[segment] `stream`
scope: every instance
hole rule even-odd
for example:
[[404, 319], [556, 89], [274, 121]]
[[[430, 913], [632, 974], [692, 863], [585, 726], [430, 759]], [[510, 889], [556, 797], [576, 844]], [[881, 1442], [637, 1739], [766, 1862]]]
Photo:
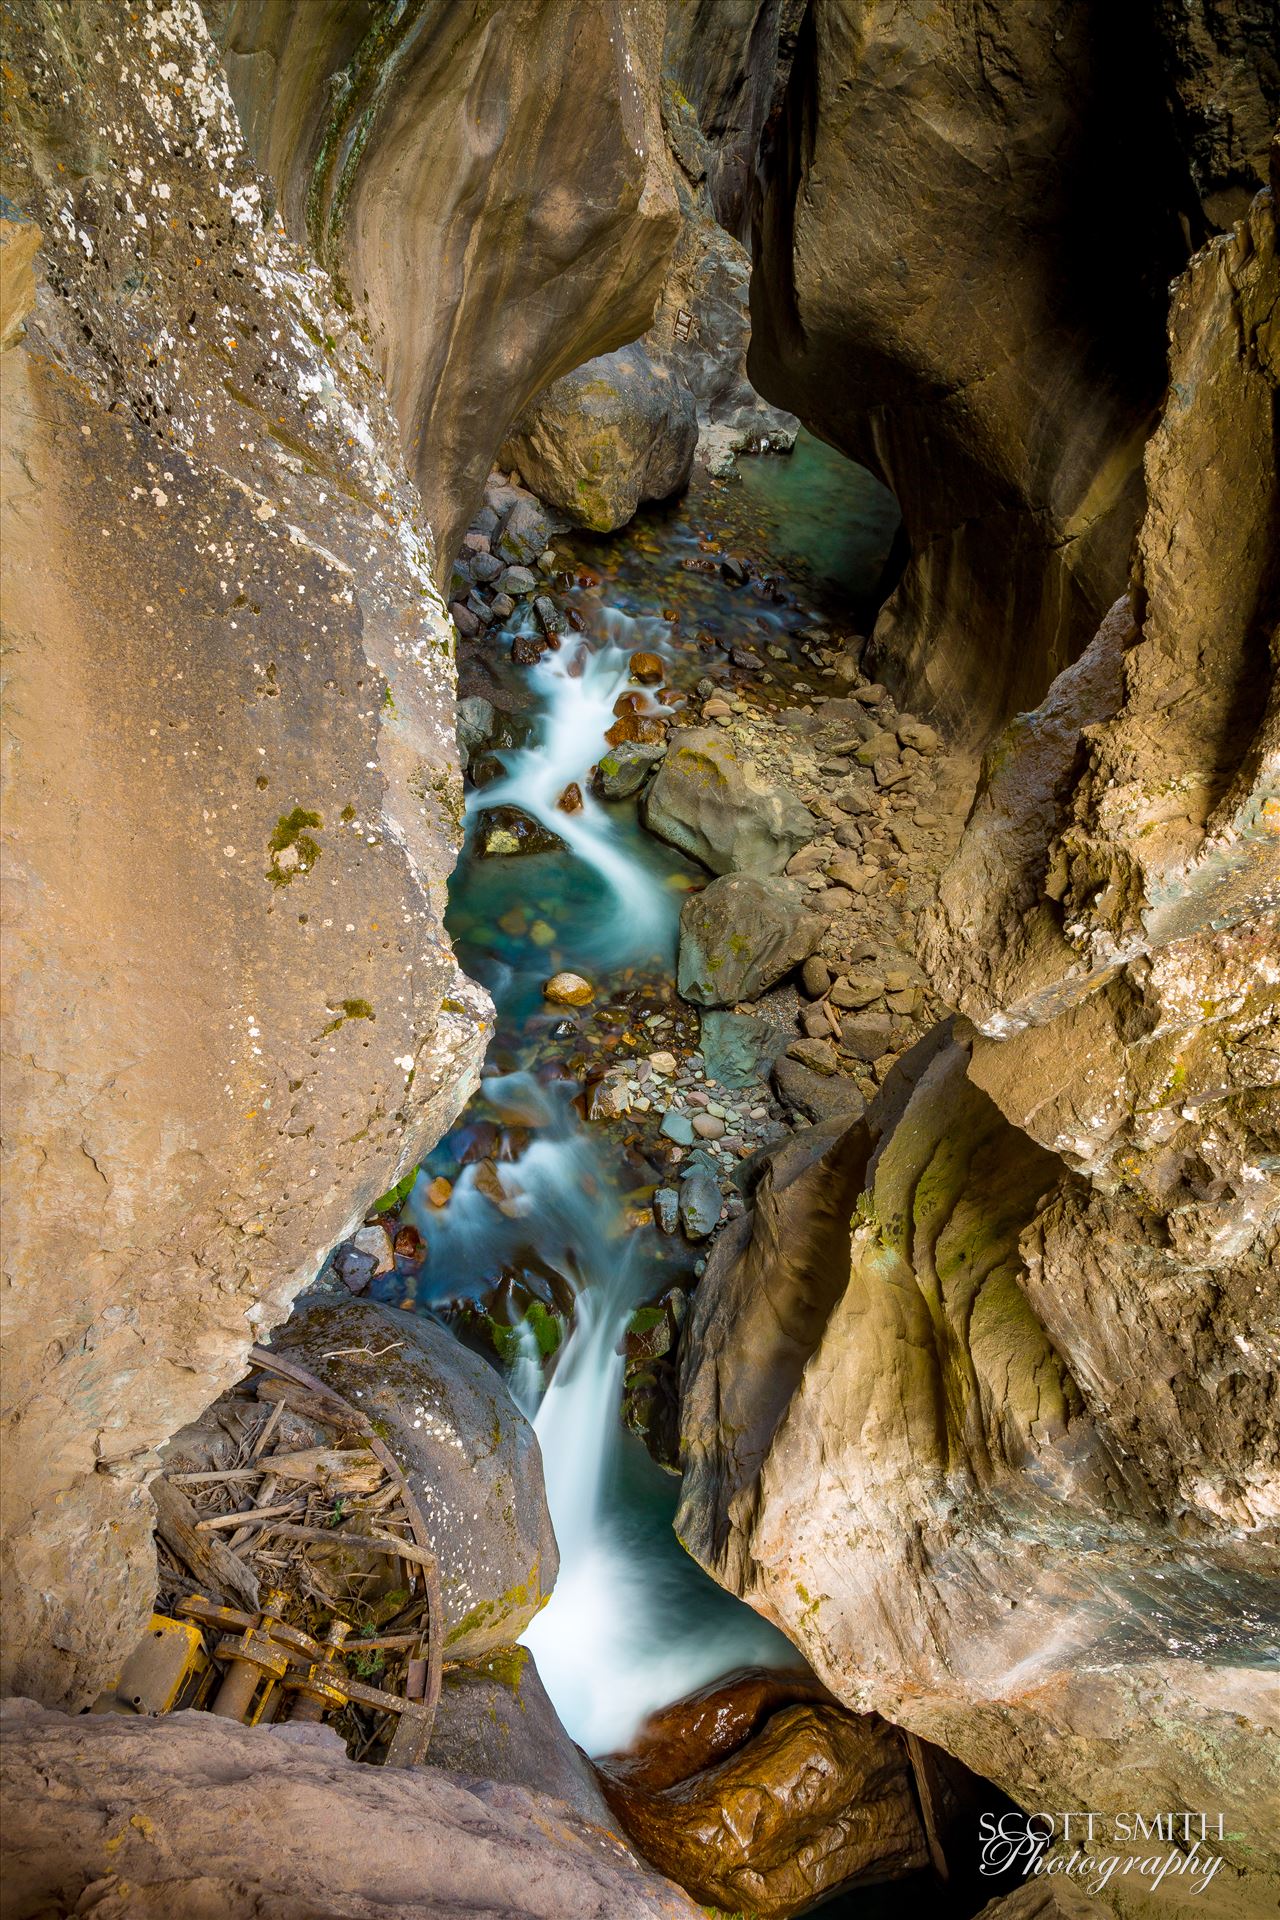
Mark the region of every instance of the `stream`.
[[[466, 845], [453, 882], [449, 926], [463, 966], [494, 994], [498, 1023], [479, 1093], [426, 1161], [402, 1213], [425, 1237], [427, 1258], [415, 1277], [387, 1276], [384, 1296], [443, 1313], [466, 1339], [487, 1333], [506, 1363], [511, 1389], [537, 1431], [562, 1565], [552, 1599], [525, 1634], [550, 1697], [572, 1737], [591, 1754], [624, 1747], [648, 1713], [742, 1663], [794, 1664], [794, 1650], [769, 1624], [713, 1583], [682, 1550], [672, 1529], [677, 1484], [620, 1421], [621, 1337], [635, 1308], [674, 1286], [693, 1287], [705, 1250], [657, 1232], [646, 1216], [659, 1175], [644, 1150], [657, 1136], [661, 1105], [622, 1120], [585, 1122], [579, 1112], [583, 1070], [610, 1054], [697, 1046], [697, 1014], [677, 1000], [673, 986], [680, 901], [707, 876], [639, 826], [635, 800], [602, 803], [589, 795], [588, 773], [600, 756], [636, 650], [658, 654], [675, 694], [705, 678], [731, 682], [729, 644], [750, 639], [783, 696], [802, 700], [809, 688], [800, 636], [817, 624], [855, 632], [876, 590], [897, 519], [892, 500], [870, 476], [803, 434], [793, 455], [743, 460], [726, 483], [700, 477], [678, 503], [644, 511], [619, 536], [558, 536], [555, 551], [577, 583], [555, 594], [581, 628], [531, 668], [510, 663], [511, 637], [533, 627], [528, 602], [501, 630], [475, 640], [493, 680], [522, 709], [495, 750], [488, 785], [468, 791]], [[486, 858], [479, 849], [481, 814], [516, 805], [564, 843], [556, 850]], [[542, 983], [562, 968], [585, 975], [596, 991], [588, 1008], [549, 1006]], [[769, 577], [735, 585], [721, 575], [717, 555], [745, 555]], [[565, 814], [556, 803], [571, 781], [583, 791], [582, 810]], [[679, 564], [711, 551], [715, 571], [685, 571]]]

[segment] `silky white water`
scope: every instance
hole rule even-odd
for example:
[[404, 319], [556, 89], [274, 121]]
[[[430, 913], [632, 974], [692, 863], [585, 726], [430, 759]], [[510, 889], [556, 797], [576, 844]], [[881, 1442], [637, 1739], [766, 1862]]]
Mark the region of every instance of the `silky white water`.
[[[530, 1254], [570, 1283], [575, 1301], [572, 1323], [546, 1389], [536, 1334], [527, 1320], [518, 1322], [508, 1383], [536, 1430], [561, 1565], [551, 1600], [524, 1635], [563, 1724], [588, 1752], [625, 1746], [647, 1714], [737, 1664], [795, 1657], [774, 1630], [714, 1586], [682, 1551], [671, 1529], [675, 1487], [620, 1424], [624, 1363], [617, 1350], [633, 1310], [672, 1282], [651, 1233], [629, 1231], [622, 1191], [638, 1177], [620, 1164], [617, 1135], [582, 1122], [572, 1102], [577, 1080], [542, 1082], [524, 1070], [484, 1078], [477, 1110], [504, 1126], [529, 1126], [533, 1137], [515, 1160], [490, 1159], [483, 1191], [478, 1165], [461, 1166], [445, 1209], [418, 1216], [429, 1243], [431, 1272], [443, 1278], [520, 1273]], [[587, 972], [603, 996], [617, 975], [671, 978], [679, 907], [692, 874], [686, 863], [638, 831], [633, 806], [595, 802], [588, 785], [621, 693], [636, 694], [629, 658], [638, 649], [670, 658], [669, 625], [593, 604], [590, 640], [569, 635], [524, 676], [537, 701], [528, 745], [498, 750], [505, 774], [468, 797], [470, 822], [494, 807], [518, 806], [561, 838], [567, 852], [471, 859], [465, 893], [484, 922], [485, 946], [470, 960], [520, 1035], [546, 1029], [541, 983], [557, 965]], [[555, 924], [554, 950], [500, 932], [512, 905]], [[583, 793], [582, 810], [567, 815], [556, 804], [570, 782]]]

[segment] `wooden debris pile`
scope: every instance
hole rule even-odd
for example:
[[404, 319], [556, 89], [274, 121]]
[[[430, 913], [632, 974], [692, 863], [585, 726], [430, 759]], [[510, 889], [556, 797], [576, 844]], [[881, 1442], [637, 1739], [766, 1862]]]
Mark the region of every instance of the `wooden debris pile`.
[[[257, 1614], [271, 1594], [289, 1625], [320, 1639], [345, 1623], [349, 1631], [342, 1654], [358, 1695], [393, 1689], [422, 1709], [413, 1717], [424, 1749], [443, 1673], [439, 1575], [422, 1512], [397, 1462], [364, 1414], [291, 1359], [254, 1347], [250, 1377], [171, 1442], [163, 1473], [153, 1482], [160, 1567], [158, 1609], [169, 1614], [195, 1595]], [[383, 1758], [391, 1717], [352, 1699], [330, 1716], [355, 1757]]]

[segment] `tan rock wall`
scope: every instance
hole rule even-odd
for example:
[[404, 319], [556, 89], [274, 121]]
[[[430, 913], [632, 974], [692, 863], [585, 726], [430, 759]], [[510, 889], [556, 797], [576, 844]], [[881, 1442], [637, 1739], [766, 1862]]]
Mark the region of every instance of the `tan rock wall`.
[[477, 1073], [488, 1001], [460, 975], [440, 923], [459, 816], [451, 629], [431, 582], [431, 541], [364, 338], [333, 301], [327, 281], [268, 217], [198, 8], [183, 0], [167, 7], [78, 6], [52, 34], [43, 8], [9, 10], [3, 192], [42, 232], [23, 335], [4, 351], [5, 793], [4, 1685], [77, 1705], [95, 1694], [135, 1634], [152, 1594], [147, 1483], [158, 1445], [236, 1377], [251, 1341], [279, 1320], [330, 1246], [449, 1123]]
[[584, 361], [636, 338], [649, 324], [679, 223], [657, 99], [664, 11], [659, 0], [511, 0], [478, 10], [451, 0], [414, 0], [390, 27], [382, 9], [324, 1], [300, 8], [288, 0], [220, 0], [208, 10], [226, 52], [230, 82], [254, 151], [279, 186], [289, 229], [298, 239], [310, 234], [322, 260], [340, 273], [370, 334], [445, 568], [479, 499], [494, 456], [508, 425], [537, 391]]

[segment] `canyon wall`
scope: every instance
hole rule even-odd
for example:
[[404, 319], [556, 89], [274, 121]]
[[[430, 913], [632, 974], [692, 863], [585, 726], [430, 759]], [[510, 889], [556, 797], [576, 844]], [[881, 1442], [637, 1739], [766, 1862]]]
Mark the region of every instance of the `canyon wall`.
[[462, 806], [454, 733], [453, 631], [432, 582], [433, 545], [364, 331], [266, 209], [271, 190], [249, 163], [215, 50], [193, 0], [123, 10], [104, 0], [51, 11], [34, 1], [8, 10], [3, 155], [6, 978], [5, 982], [4, 1517], [5, 1688], [79, 1706], [114, 1673], [154, 1594], [149, 1481], [159, 1444], [216, 1396], [368, 1204], [438, 1137], [474, 1085], [490, 1009], [459, 972], [441, 925]]
[[[978, 740], [1018, 709], [1032, 706], [1087, 641], [1123, 579], [1142, 506], [1141, 450], [1163, 387], [1162, 334], [1168, 283], [1215, 217], [1232, 217], [1264, 180], [1267, 133], [1280, 103], [1273, 41], [1253, 7], [1134, 10], [1050, 0], [1013, 8], [988, 0], [974, 9], [814, 0], [778, 64], [789, 76], [757, 155], [751, 375], [762, 393], [882, 476], [900, 499], [910, 557], [873, 636], [875, 669]], [[738, 54], [740, 70], [761, 66], [747, 35]]]
[[250, 145], [279, 190], [287, 228], [339, 276], [376, 354], [445, 569], [479, 500], [497, 447], [514, 417], [535, 393], [582, 362], [636, 338], [649, 324], [679, 223], [660, 117], [658, 80], [663, 23], [662, 0], [513, 0], [473, 9], [451, 0], [418, 0], [391, 13], [374, 1], [212, 0], [206, 11], [225, 52], [228, 78]]
[[[1238, 228], [1201, 251], [1173, 292], [1168, 404], [1145, 453], [1146, 506], [1129, 590], [1036, 712], [1020, 716], [994, 743], [923, 954], [934, 986], [964, 1017], [913, 1084], [888, 1085], [865, 1125], [762, 1183], [752, 1217], [727, 1231], [696, 1294], [683, 1352], [681, 1537], [702, 1563], [784, 1628], [839, 1697], [941, 1743], [1027, 1808], [1201, 1806], [1224, 1811], [1230, 1867], [1214, 1885], [1215, 1916], [1268, 1912], [1280, 1878], [1269, 1806], [1280, 1755], [1280, 1709], [1265, 1664], [1274, 1636], [1280, 1485], [1278, 1254], [1280, 1250], [1280, 733], [1280, 516], [1275, 441], [1279, 275], [1272, 196], [1263, 193]], [[1196, 1896], [1166, 1881], [1156, 1903]]]

